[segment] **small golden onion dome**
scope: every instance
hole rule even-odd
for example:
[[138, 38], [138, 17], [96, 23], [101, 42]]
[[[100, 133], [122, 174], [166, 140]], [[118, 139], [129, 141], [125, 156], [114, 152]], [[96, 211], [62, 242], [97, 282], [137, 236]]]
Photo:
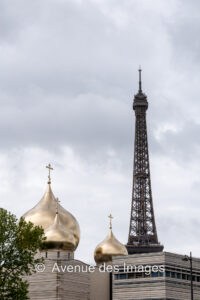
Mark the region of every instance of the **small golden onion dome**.
[[46, 229], [45, 232], [46, 239], [44, 243], [46, 249], [51, 250], [61, 250], [74, 251], [76, 248], [76, 241], [74, 235], [62, 225], [59, 215], [57, 210], [53, 225]]
[[111, 221], [112, 217], [111, 215], [109, 216], [110, 220], [110, 229], [109, 233], [105, 239], [96, 247], [94, 254], [94, 258], [97, 264], [107, 263], [112, 262], [112, 258], [113, 256], [128, 255], [128, 253], [126, 247], [117, 240], [112, 231], [112, 223]]
[[[57, 203], [54, 195], [51, 188], [51, 183], [50, 172], [49, 174], [49, 179], [47, 189], [44, 195], [40, 201], [30, 210], [23, 215], [23, 216], [27, 222], [30, 221], [36, 225], [41, 226], [42, 226], [44, 230], [45, 230], [51, 226], [54, 222]], [[72, 214], [71, 214], [66, 210], [59, 204], [58, 203], [59, 217], [61, 223], [67, 230], [73, 234], [76, 242], [76, 249], [78, 245], [80, 238], [80, 229], [79, 225], [77, 221]], [[48, 165], [49, 171], [52, 169], [50, 165]]]

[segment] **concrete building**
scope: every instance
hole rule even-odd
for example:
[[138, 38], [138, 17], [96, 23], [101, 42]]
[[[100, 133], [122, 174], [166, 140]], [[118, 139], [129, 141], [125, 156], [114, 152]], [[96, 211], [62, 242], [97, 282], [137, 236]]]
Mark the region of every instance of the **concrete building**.
[[44, 264], [36, 266], [36, 273], [25, 278], [29, 283], [29, 296], [31, 300], [45, 300], [49, 299], [54, 300], [87, 300], [91, 299], [96, 300], [103, 300], [101, 299], [109, 300], [110, 294], [110, 286], [109, 273], [99, 271], [97, 267], [88, 265], [78, 260], [75, 260], [71, 254], [64, 251], [54, 252], [56, 251], [50, 251], [46, 252], [42, 252], [37, 255], [44, 257]]
[[[190, 287], [190, 267], [189, 262], [183, 261], [184, 256], [178, 254], [166, 252], [156, 252], [158, 253], [134, 254], [123, 257], [118, 257], [114, 258], [113, 263], [119, 267], [119, 271], [113, 274], [113, 300], [162, 300], [186, 300], [190, 299], [191, 292]], [[193, 280], [194, 300], [200, 300], [200, 259], [196, 258], [193, 258]]]

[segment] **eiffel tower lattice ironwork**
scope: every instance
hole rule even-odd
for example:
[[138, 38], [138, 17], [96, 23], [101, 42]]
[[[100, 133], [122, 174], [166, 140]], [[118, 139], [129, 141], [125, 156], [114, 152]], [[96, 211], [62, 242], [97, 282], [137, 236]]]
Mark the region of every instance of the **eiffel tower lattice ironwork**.
[[129, 233], [128, 242], [126, 246], [129, 254], [138, 253], [159, 252], [163, 250], [163, 246], [158, 241], [157, 233], [154, 214], [152, 195], [149, 163], [148, 140], [147, 136], [146, 113], [148, 107], [147, 96], [142, 92], [141, 73], [141, 69], [139, 69], [139, 92], [134, 96], [133, 109], [135, 112], [135, 134], [134, 157], [133, 189], [132, 196], [132, 201]]

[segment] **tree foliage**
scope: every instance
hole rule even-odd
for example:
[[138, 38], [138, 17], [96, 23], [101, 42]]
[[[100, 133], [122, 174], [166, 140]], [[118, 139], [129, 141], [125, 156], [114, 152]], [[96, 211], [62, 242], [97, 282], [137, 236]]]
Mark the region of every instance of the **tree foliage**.
[[40, 258], [36, 259], [35, 256], [39, 248], [41, 248], [42, 244], [45, 239], [44, 232], [42, 228], [38, 226], [34, 226], [31, 222], [28, 223], [22, 218], [18, 221], [15, 215], [12, 214], [4, 209], [0, 208], [0, 299], [3, 300], [21, 300], [28, 299], [28, 282], [22, 279], [22, 276], [31, 275], [35, 270], [35, 264], [40, 263], [41, 259]]

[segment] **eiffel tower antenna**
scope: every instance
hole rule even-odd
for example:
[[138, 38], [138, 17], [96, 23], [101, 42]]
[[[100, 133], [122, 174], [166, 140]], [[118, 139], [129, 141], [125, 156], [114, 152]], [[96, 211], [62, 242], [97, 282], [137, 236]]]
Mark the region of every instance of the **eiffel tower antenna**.
[[138, 69], [139, 73], [139, 93], [142, 93], [142, 83], [141, 74], [142, 70], [140, 65], [139, 67], [139, 71]]

